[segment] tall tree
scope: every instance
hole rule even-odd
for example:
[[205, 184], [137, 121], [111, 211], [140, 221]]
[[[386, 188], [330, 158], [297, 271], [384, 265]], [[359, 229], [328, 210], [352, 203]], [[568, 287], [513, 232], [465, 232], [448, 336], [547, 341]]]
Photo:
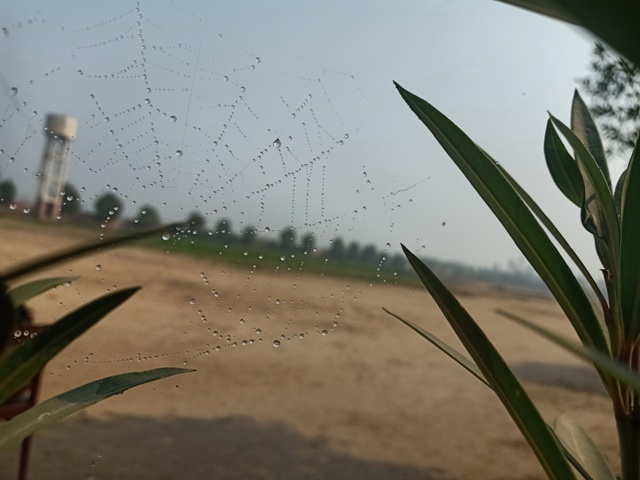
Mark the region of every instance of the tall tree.
[[106, 219], [108, 216], [114, 219], [120, 216], [123, 210], [123, 204], [119, 196], [112, 192], [106, 192], [99, 197], [98, 197], [94, 204], [97, 216], [101, 219]]
[[226, 218], [222, 218], [216, 225], [214, 232], [214, 236], [218, 239], [222, 241], [228, 241], [233, 240], [233, 237], [231, 229], [231, 221]]
[[346, 248], [344, 240], [340, 237], [337, 237], [332, 240], [330, 244], [329, 255], [330, 258], [338, 260], [344, 260], [346, 255]]
[[187, 219], [188, 228], [193, 232], [201, 232], [205, 230], [206, 224], [206, 219], [204, 215], [197, 211], [192, 211], [189, 215]]
[[608, 51], [602, 44], [596, 43], [594, 47], [590, 66], [591, 72], [589, 76], [580, 80], [581, 84], [592, 100], [590, 107], [590, 111], [598, 121], [608, 142], [607, 153], [622, 153], [634, 147], [640, 128], [640, 68]]
[[312, 253], [316, 245], [316, 241], [315, 237], [313, 233], [308, 232], [303, 235], [300, 240], [300, 250], [303, 252]]
[[15, 202], [16, 197], [17, 193], [16, 189], [15, 184], [12, 180], [7, 179], [0, 182], [0, 204], [11, 204]]
[[72, 184], [67, 182], [64, 186], [62, 193], [61, 215], [64, 217], [71, 216], [81, 211], [81, 199], [80, 195], [78, 191]]
[[349, 261], [356, 261], [359, 259], [360, 251], [360, 246], [356, 241], [352, 241], [349, 245], [346, 252], [346, 259]]
[[241, 236], [241, 243], [245, 245], [250, 245], [254, 243], [256, 239], [256, 237], [257, 231], [255, 227], [251, 225], [247, 225], [243, 230]]
[[280, 245], [283, 249], [288, 250], [294, 250], [296, 242], [296, 230], [290, 225], [280, 232]]
[[139, 210], [136, 219], [138, 221], [137, 225], [141, 227], [148, 228], [160, 225], [161, 221], [161, 217], [157, 209], [151, 205], [146, 204], [142, 206]]
[[371, 264], [375, 263], [378, 257], [376, 247], [372, 244], [367, 244], [362, 250], [359, 258], [360, 262], [364, 263]]

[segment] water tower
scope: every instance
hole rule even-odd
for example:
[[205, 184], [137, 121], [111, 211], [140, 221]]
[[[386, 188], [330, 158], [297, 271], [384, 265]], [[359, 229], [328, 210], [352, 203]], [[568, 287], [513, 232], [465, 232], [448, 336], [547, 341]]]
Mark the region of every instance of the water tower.
[[46, 139], [40, 172], [40, 185], [37, 206], [37, 214], [40, 219], [56, 219], [60, 214], [62, 202], [61, 193], [66, 182], [71, 141], [76, 137], [78, 124], [77, 120], [71, 117], [57, 114], [48, 114], [46, 119], [45, 130]]

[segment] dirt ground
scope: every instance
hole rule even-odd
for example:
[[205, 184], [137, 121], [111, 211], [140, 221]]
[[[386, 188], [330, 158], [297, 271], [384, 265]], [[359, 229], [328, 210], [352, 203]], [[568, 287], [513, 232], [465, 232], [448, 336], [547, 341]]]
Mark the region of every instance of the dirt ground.
[[[71, 417], [35, 436], [31, 464], [31, 479], [535, 479], [545, 477], [530, 450], [492, 392], [417, 335], [382, 311], [382, 306], [419, 323], [452, 344], [458, 345], [446, 322], [424, 290], [309, 275], [299, 269], [253, 273], [210, 261], [130, 246], [71, 262], [39, 275], [77, 275], [82, 278], [41, 296], [30, 304], [39, 322], [48, 322], [111, 289], [141, 284], [141, 291], [59, 355], [45, 370], [43, 399], [89, 381], [117, 373], [166, 366], [185, 366], [198, 371], [133, 389]], [[613, 461], [616, 456], [616, 440], [609, 402], [593, 373], [576, 359], [494, 313], [497, 306], [572, 336], [570, 328], [552, 299], [477, 286], [458, 287], [462, 304], [474, 315], [514, 369], [548, 421], [566, 411], [581, 423]], [[6, 220], [0, 220], [0, 255], [2, 266], [91, 238], [97, 234], [56, 229]], [[1, 454], [0, 480], [15, 478], [17, 451]]]

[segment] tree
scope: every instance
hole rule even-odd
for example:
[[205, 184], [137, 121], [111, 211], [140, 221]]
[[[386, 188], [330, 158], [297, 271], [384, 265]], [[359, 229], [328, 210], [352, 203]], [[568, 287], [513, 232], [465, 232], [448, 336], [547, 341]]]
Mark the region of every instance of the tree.
[[357, 242], [353, 241], [349, 245], [346, 252], [346, 259], [349, 261], [357, 261], [359, 257], [360, 250], [360, 246]]
[[73, 185], [69, 183], [65, 183], [62, 193], [61, 216], [72, 216], [78, 213], [81, 209], [81, 199], [80, 195], [78, 191]]
[[280, 232], [280, 246], [285, 250], [295, 250], [296, 238], [296, 234], [295, 229], [290, 225]]
[[161, 224], [161, 217], [157, 209], [152, 206], [147, 204], [141, 207], [136, 218], [138, 226], [146, 228], [150, 228]]
[[244, 228], [242, 232], [241, 239], [241, 243], [245, 245], [250, 245], [254, 243], [256, 238], [256, 232], [257, 234], [256, 228], [250, 225]]
[[107, 192], [97, 198], [95, 205], [96, 215], [101, 219], [106, 219], [108, 216], [114, 219], [120, 216], [123, 210], [123, 204], [120, 198], [115, 194], [111, 192]]
[[328, 254], [330, 258], [338, 260], [344, 260], [346, 253], [346, 247], [344, 241], [341, 237], [336, 237], [331, 241], [330, 245], [329, 254]]
[[218, 222], [214, 231], [214, 236], [218, 239], [222, 241], [228, 241], [234, 239], [231, 230], [231, 223], [229, 219], [224, 218]]
[[406, 257], [402, 254], [398, 253], [392, 256], [387, 264], [387, 268], [395, 272], [403, 271], [407, 263]]
[[590, 111], [599, 122], [605, 136], [609, 141], [607, 148], [607, 153], [623, 153], [634, 147], [636, 139], [640, 130], [640, 67], [634, 65], [626, 60], [611, 53], [601, 43], [596, 43], [593, 50], [590, 66], [591, 70], [591, 75], [580, 80], [581, 84], [592, 100]]
[[206, 219], [204, 215], [197, 211], [192, 211], [189, 215], [187, 219], [188, 229], [194, 232], [201, 232], [205, 229], [206, 223]]
[[0, 183], [0, 204], [11, 204], [15, 202], [17, 192], [16, 191], [15, 183], [11, 180], [5, 180]]
[[315, 238], [313, 233], [306, 233], [301, 237], [300, 244], [300, 251], [305, 252], [312, 253], [315, 248], [316, 244]]
[[371, 264], [376, 262], [377, 257], [377, 253], [375, 245], [369, 244], [363, 248], [360, 254], [359, 261], [363, 263]]

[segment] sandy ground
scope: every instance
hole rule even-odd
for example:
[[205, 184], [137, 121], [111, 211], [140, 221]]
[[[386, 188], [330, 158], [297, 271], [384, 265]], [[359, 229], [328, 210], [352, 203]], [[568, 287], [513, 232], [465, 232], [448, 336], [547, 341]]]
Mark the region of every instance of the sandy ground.
[[[43, 399], [91, 380], [116, 373], [166, 366], [185, 366], [198, 371], [140, 387], [97, 405], [35, 435], [30, 479], [529, 479], [545, 477], [532, 454], [493, 393], [407, 328], [381, 311], [382, 305], [417, 322], [453, 344], [457, 344], [445, 320], [424, 290], [330, 278], [285, 269], [259, 274], [200, 259], [146, 250], [131, 246], [56, 267], [46, 274], [81, 276], [72, 285], [51, 291], [31, 303], [38, 321], [45, 323], [111, 289], [141, 284], [143, 290], [64, 351], [46, 368]], [[513, 367], [549, 422], [561, 412], [568, 412], [582, 424], [613, 461], [616, 455], [616, 440], [608, 401], [592, 371], [565, 353], [494, 313], [497, 306], [570, 335], [570, 329], [553, 300], [474, 286], [459, 287], [461, 302], [476, 318]], [[92, 233], [63, 231], [0, 219], [0, 257], [3, 265], [97, 236]], [[15, 478], [16, 451], [1, 454], [0, 479]]]

